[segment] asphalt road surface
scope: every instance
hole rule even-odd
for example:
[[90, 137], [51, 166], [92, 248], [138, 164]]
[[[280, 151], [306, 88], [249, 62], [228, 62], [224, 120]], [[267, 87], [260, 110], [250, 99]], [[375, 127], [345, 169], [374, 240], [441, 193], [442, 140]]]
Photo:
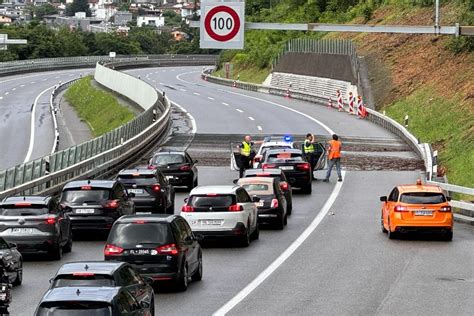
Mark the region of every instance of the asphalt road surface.
[[[342, 183], [336, 184], [334, 174], [331, 183], [313, 182], [313, 193], [309, 195], [294, 194], [294, 211], [284, 231], [263, 230], [259, 239], [246, 248], [229, 247], [221, 244], [205, 248], [203, 252], [204, 276], [201, 282], [191, 284], [187, 292], [175, 293], [162, 289], [156, 293], [155, 301], [157, 314], [176, 315], [210, 315], [218, 311], [238, 315], [284, 315], [288, 314], [307, 315], [421, 315], [471, 315], [474, 308], [474, 227], [456, 223], [453, 242], [436, 241], [430, 236], [423, 237], [415, 236], [402, 240], [389, 240], [380, 230], [380, 195], [386, 195], [393, 186], [399, 183], [414, 182], [419, 176], [419, 171], [355, 171], [347, 170]], [[391, 138], [396, 137], [375, 125], [326, 108], [295, 100], [249, 92], [220, 86], [203, 81], [199, 77], [200, 67], [132, 70], [128, 73], [138, 76], [164, 91], [194, 117], [196, 130], [200, 133], [238, 134], [243, 133], [286, 133], [303, 134], [309, 131], [318, 134], [336, 133], [347, 136]], [[61, 262], [48, 261], [40, 257], [26, 257], [23, 286], [14, 289], [12, 315], [31, 315], [57, 269], [65, 262], [79, 260], [101, 260], [104, 240], [79, 240], [74, 243], [73, 252], [65, 255]], [[199, 167], [200, 185], [230, 183], [238, 174], [225, 167]], [[176, 195], [176, 212], [178, 212], [186, 193], [182, 192]]]

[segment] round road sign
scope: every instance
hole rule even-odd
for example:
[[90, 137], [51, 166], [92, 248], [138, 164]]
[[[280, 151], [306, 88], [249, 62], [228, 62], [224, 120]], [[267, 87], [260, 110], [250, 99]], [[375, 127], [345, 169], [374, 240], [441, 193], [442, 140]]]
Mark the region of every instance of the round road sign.
[[225, 42], [233, 39], [238, 33], [240, 29], [241, 24], [238, 13], [232, 8], [228, 6], [224, 5], [220, 5], [213, 8], [207, 13], [205, 18], [204, 25], [206, 33], [213, 39], [220, 42]]

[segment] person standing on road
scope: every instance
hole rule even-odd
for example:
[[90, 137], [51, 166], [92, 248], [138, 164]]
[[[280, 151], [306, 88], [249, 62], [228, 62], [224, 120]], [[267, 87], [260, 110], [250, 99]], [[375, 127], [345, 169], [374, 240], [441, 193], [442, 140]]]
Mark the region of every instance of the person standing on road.
[[252, 160], [255, 155], [255, 150], [253, 149], [254, 143], [249, 135], [246, 135], [243, 142], [238, 146], [240, 149], [240, 160], [239, 173], [239, 177], [242, 177], [245, 170], [250, 168], [250, 164]]
[[311, 175], [313, 180], [315, 180], [314, 173], [313, 174], [314, 170], [316, 164], [315, 157], [314, 134], [313, 136], [311, 133], [308, 133], [305, 140], [303, 144], [303, 152], [306, 159], [310, 164], [311, 166]]
[[341, 168], [340, 164], [341, 154], [342, 143], [341, 142], [336, 134], [332, 134], [332, 139], [329, 143], [328, 150], [328, 170], [324, 182], [329, 182], [329, 180], [333, 166], [335, 165], [338, 176], [338, 181], [341, 182], [342, 180]]

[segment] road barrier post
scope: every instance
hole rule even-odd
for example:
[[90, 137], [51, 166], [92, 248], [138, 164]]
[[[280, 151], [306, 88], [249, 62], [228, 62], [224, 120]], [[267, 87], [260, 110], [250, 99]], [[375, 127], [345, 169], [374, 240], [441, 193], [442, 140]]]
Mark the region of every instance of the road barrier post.
[[408, 113], [406, 116], [405, 114], [404, 123], [405, 128], [408, 128], [409, 122], [409, 118]]

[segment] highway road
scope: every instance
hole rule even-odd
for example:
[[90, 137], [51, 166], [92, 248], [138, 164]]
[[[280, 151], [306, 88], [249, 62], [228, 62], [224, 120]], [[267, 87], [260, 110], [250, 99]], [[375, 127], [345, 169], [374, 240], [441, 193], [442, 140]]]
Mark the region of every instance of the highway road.
[[[344, 182], [336, 184], [334, 176], [330, 183], [314, 182], [312, 196], [294, 194], [294, 211], [284, 231], [263, 230], [258, 241], [253, 242], [249, 248], [238, 248], [215, 245], [204, 249], [204, 277], [200, 283], [192, 283], [186, 293], [175, 293], [163, 289], [157, 292], [155, 298], [157, 314], [178, 315], [244, 314], [255, 315], [284, 315], [288, 314], [309, 315], [398, 315], [471, 315], [474, 308], [474, 247], [473, 227], [456, 223], [454, 241], [447, 242], [415, 237], [402, 240], [389, 240], [380, 230], [380, 195], [386, 195], [393, 186], [399, 183], [414, 182], [419, 176], [419, 171], [357, 171], [349, 169], [344, 172]], [[197, 133], [240, 134], [303, 133], [328, 134], [335, 132], [344, 136], [394, 139], [395, 136], [372, 124], [326, 108], [300, 101], [224, 87], [203, 81], [199, 77], [200, 67], [134, 69], [128, 72], [145, 80], [165, 92], [193, 116]], [[61, 262], [47, 261], [40, 257], [26, 257], [23, 286], [14, 289], [12, 315], [31, 315], [37, 303], [48, 286], [48, 281], [63, 262], [78, 260], [102, 260], [103, 240], [82, 240], [75, 241], [72, 253], [65, 255]], [[230, 183], [238, 175], [227, 167], [199, 166], [200, 184]], [[180, 191], [176, 197], [176, 213], [187, 194]]]

